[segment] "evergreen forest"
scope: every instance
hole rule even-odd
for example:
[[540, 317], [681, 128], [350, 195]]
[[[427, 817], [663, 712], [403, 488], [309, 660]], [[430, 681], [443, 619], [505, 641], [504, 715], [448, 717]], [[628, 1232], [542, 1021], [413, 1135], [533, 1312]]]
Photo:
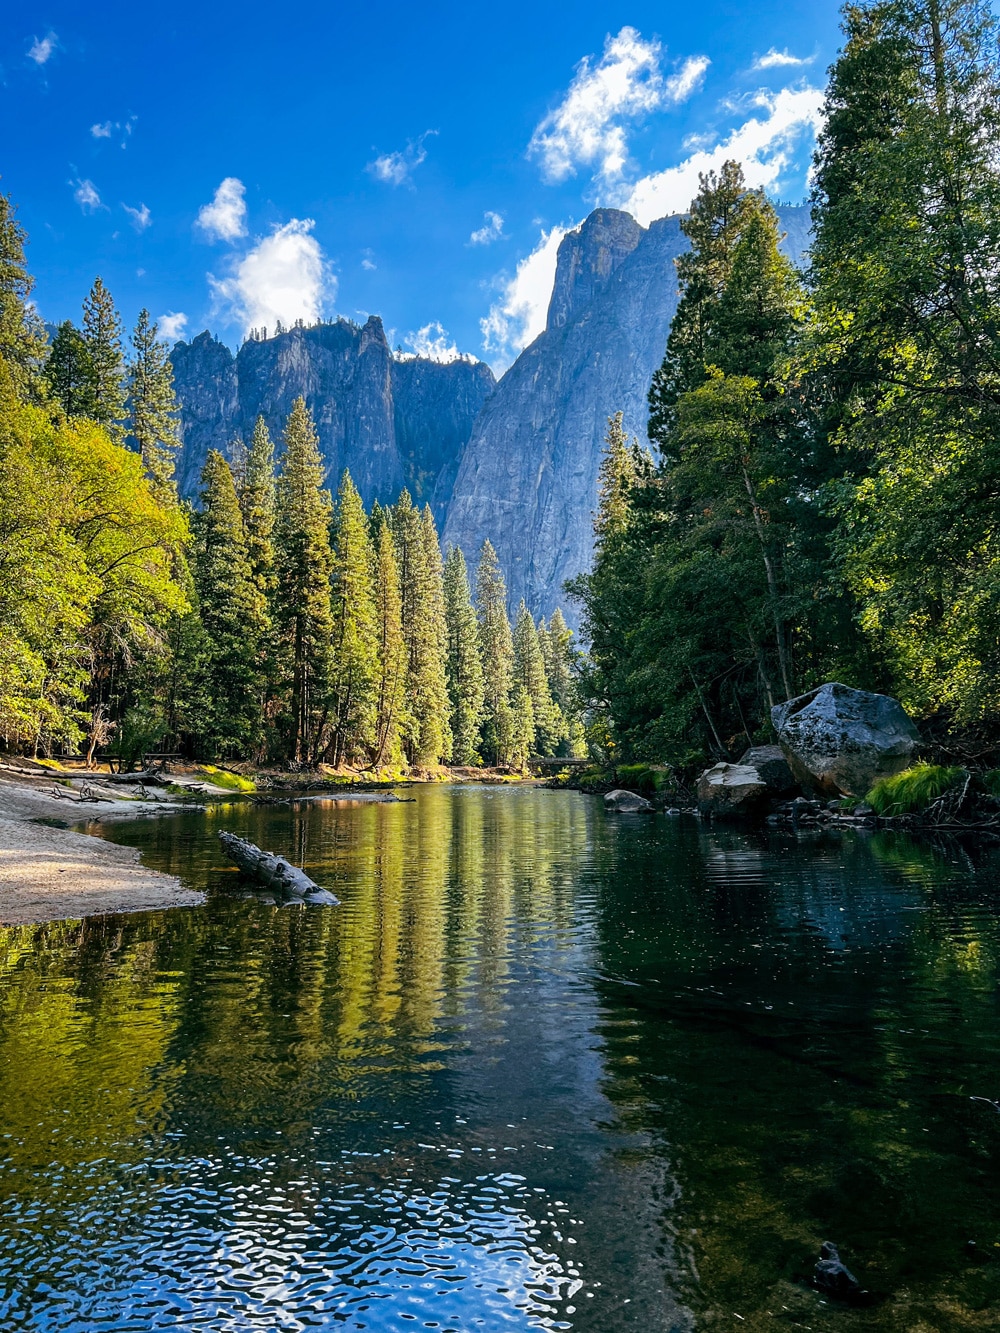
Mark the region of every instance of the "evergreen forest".
[[591, 650], [581, 678], [593, 742], [609, 755], [686, 764], [732, 755], [770, 737], [770, 706], [830, 679], [895, 695], [921, 724], [932, 750], [963, 764], [997, 756], [1000, 739], [1000, 81], [997, 23], [988, 5], [974, 0], [872, 0], [843, 9], [845, 42], [829, 77], [812, 187], [813, 239], [804, 273], [782, 257], [776, 211], [733, 162], [706, 176], [682, 226], [691, 246], [676, 267], [681, 297], [664, 358], [649, 392], [651, 453], [627, 437], [620, 414], [610, 421], [601, 475], [594, 570], [573, 583]]
[[24, 235], [9, 199], [0, 195], [0, 737], [7, 748], [33, 754], [113, 754], [129, 765], [148, 752], [176, 751], [193, 758], [388, 771], [447, 763], [522, 769], [531, 754], [571, 754], [583, 744], [572, 681], [576, 649], [561, 613], [537, 624], [523, 603], [511, 625], [503, 572], [487, 540], [472, 578], [460, 549], [442, 553], [431, 509], [416, 509], [405, 490], [393, 505], [368, 512], [346, 471], [334, 498], [327, 489], [313, 422], [302, 398], [296, 401], [277, 446], [260, 418], [250, 441], [208, 453], [196, 507], [180, 502], [172, 473], [179, 440], [170, 361], [147, 310], [141, 313], [126, 352], [120, 316], [100, 278], [86, 299], [80, 328], [64, 322], [49, 343], [31, 308]]

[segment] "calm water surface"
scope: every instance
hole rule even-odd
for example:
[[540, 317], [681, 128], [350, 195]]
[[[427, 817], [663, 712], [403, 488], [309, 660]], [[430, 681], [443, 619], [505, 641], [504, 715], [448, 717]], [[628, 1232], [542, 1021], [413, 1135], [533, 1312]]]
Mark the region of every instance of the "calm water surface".
[[[415, 788], [408, 803], [231, 807], [103, 828], [105, 836], [141, 847], [146, 861], [210, 892], [205, 907], [0, 931], [0, 1329], [224, 1331], [562, 1329], [607, 1333], [702, 1329], [996, 1329], [1000, 1324], [1000, 1112], [1000, 857], [994, 852], [920, 844], [892, 835], [742, 835], [665, 817], [607, 817], [596, 800], [572, 792], [470, 788]], [[244, 897], [214, 838], [224, 826], [291, 856], [343, 899], [341, 908], [279, 907]], [[879, 1303], [858, 1311], [824, 1303], [803, 1281], [824, 1238], [833, 1239]]]

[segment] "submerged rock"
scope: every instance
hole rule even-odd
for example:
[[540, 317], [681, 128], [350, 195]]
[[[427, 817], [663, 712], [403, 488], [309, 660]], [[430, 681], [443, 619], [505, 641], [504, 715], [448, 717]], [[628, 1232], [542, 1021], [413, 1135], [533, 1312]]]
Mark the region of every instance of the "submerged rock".
[[861, 1284], [841, 1261], [837, 1247], [831, 1242], [824, 1242], [821, 1247], [820, 1256], [814, 1271], [814, 1283], [818, 1289], [838, 1299], [848, 1300], [862, 1296]]
[[751, 765], [720, 762], [703, 772], [698, 781], [697, 792], [699, 807], [702, 813], [724, 818], [747, 817], [758, 814], [769, 793], [768, 785], [756, 767]]
[[898, 701], [887, 696], [866, 692], [833, 682], [772, 708], [772, 721], [793, 776], [804, 785], [830, 796], [840, 794], [863, 797], [877, 780], [898, 773], [909, 766], [919, 741], [918, 732]]
[[626, 813], [641, 812], [653, 812], [653, 807], [650, 802], [636, 793], [622, 789], [616, 789], [606, 794], [604, 798], [604, 805], [606, 810], [614, 812]]

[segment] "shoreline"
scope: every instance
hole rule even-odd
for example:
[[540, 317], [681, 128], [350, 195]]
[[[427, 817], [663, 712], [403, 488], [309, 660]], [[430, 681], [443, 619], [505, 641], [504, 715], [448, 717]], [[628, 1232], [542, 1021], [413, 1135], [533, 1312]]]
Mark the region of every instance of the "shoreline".
[[0, 926], [30, 925], [95, 915], [115, 914], [203, 904], [205, 895], [185, 888], [178, 878], [143, 866], [138, 849], [123, 846], [55, 824], [107, 818], [126, 819], [145, 817], [167, 808], [183, 808], [176, 801], [120, 799], [80, 800], [56, 796], [43, 785], [47, 780], [0, 774]]

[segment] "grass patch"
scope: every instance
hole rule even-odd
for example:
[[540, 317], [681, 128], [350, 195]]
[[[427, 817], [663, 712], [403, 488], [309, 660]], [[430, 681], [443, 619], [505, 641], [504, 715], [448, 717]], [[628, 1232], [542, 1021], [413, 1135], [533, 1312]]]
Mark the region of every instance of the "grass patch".
[[199, 771], [208, 776], [213, 784], [226, 789], [247, 794], [255, 792], [256, 787], [253, 781], [230, 771], [206, 764], [199, 767]]
[[868, 793], [866, 800], [877, 814], [884, 817], [918, 813], [926, 809], [930, 804], [967, 777], [966, 769], [921, 763], [891, 777], [879, 780]]

